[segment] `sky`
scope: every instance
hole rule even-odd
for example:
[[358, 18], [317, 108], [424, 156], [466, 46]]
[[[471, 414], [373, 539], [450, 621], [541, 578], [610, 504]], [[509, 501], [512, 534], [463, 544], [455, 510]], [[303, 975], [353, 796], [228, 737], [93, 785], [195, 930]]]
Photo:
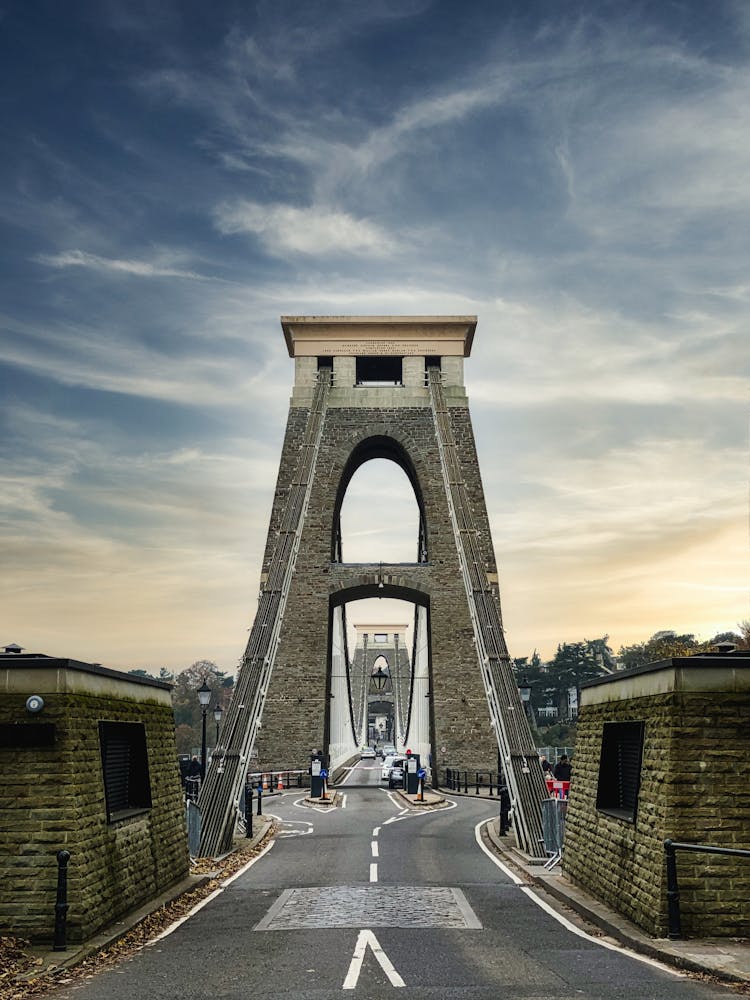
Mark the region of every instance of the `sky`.
[[[748, 618], [748, 306], [750, 292], [750, 8], [740, 0], [648, 3], [419, 0], [224, 2], [0, 2], [0, 110], [4, 151], [0, 169], [0, 643], [122, 668], [181, 669], [202, 658], [234, 671], [254, 616], [260, 568], [293, 377], [278, 318], [285, 314], [476, 314], [479, 323], [465, 375], [499, 570], [503, 614], [510, 654], [552, 656], [558, 644], [607, 635], [614, 650], [670, 628], [706, 640]], [[371, 519], [375, 509], [410, 512], [399, 470], [373, 477], [368, 465], [351, 484], [347, 553], [398, 523]]]

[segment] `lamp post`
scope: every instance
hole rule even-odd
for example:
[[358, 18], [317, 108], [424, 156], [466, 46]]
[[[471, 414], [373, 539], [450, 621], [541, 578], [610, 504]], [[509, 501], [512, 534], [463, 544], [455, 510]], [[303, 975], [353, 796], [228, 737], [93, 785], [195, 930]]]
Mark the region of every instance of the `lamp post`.
[[211, 698], [211, 690], [208, 686], [204, 677], [202, 685], [197, 691], [201, 708], [202, 720], [201, 766], [201, 781], [205, 780], [206, 768], [206, 719], [208, 706]]
[[223, 710], [219, 704], [217, 703], [214, 708], [213, 714], [216, 726], [216, 733], [215, 744], [218, 748], [219, 738], [219, 728], [223, 713]]
[[528, 718], [529, 712], [529, 706], [532, 690], [532, 686], [528, 681], [526, 677], [524, 676], [518, 688], [524, 710], [524, 712]]

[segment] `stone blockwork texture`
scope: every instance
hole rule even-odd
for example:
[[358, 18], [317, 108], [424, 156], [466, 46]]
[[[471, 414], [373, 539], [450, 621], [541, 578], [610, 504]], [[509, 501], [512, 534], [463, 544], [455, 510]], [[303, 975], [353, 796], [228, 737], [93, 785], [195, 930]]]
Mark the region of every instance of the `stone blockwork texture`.
[[[414, 576], [430, 610], [433, 769], [460, 766], [473, 770], [495, 770], [498, 752], [489, 719], [486, 697], [473, 641], [473, 628], [449, 515], [432, 412], [428, 404], [403, 407], [328, 406], [311, 500], [285, 615], [280, 645], [266, 700], [261, 733], [257, 742], [261, 766], [296, 767], [308, 759], [310, 747], [322, 745], [325, 729], [329, 600], [338, 568], [330, 562], [338, 488], [354, 448], [373, 435], [397, 442], [411, 459], [424, 508], [429, 563], [413, 567], [385, 568], [386, 589], [402, 585], [395, 578], [399, 573]], [[453, 418], [475, 512], [482, 534], [482, 544], [489, 574], [496, 570], [471, 425], [465, 401], [454, 408]], [[287, 427], [266, 554], [267, 565], [274, 532], [293, 472], [308, 410], [292, 406]]]
[[[614, 701], [584, 707], [579, 718], [573, 781], [566, 825], [564, 866], [565, 874], [653, 936], [666, 936], [667, 928], [664, 839], [732, 848], [750, 849], [750, 759], [747, 752], [750, 735], [750, 708], [747, 697], [734, 693], [676, 692], [618, 702]], [[693, 937], [750, 936], [750, 858], [687, 854], [678, 852], [678, 875], [683, 933]], [[645, 720], [642, 774], [635, 824], [596, 812], [596, 798], [603, 722]]]
[[[49, 943], [53, 938], [57, 875], [56, 853], [63, 848], [71, 853], [68, 881], [68, 939], [72, 942], [84, 941], [102, 928], [152, 898], [187, 874], [188, 854], [171, 707], [153, 702], [77, 694], [45, 695], [45, 709], [39, 720], [56, 725], [56, 746], [46, 749], [1, 749], [3, 773], [0, 792], [0, 930]], [[107, 821], [98, 728], [99, 720], [144, 722], [148, 749], [152, 807], [147, 812], [108, 825]], [[13, 723], [24, 719], [26, 694], [5, 694], [1, 702], [0, 721]]]

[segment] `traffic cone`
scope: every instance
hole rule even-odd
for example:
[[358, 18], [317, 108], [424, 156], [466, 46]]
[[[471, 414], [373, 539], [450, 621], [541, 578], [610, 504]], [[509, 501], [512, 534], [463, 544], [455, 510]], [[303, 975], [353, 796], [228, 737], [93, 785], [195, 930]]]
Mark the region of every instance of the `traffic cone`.
[[264, 791], [267, 791], [269, 786], [268, 785], [268, 775], [264, 773], [263, 776], [262, 787]]
[[282, 791], [284, 790], [284, 786], [283, 781], [281, 774], [280, 774], [278, 778], [277, 789], [278, 791]]

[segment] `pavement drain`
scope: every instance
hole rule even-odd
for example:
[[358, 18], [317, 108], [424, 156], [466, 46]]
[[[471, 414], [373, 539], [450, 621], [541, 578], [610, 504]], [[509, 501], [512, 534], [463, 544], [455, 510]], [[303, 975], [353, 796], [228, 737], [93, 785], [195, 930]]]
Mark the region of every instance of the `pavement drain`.
[[481, 929], [482, 925], [461, 890], [449, 887], [398, 886], [336, 886], [284, 890], [253, 930], [290, 930], [339, 927], [366, 928], [380, 927]]

